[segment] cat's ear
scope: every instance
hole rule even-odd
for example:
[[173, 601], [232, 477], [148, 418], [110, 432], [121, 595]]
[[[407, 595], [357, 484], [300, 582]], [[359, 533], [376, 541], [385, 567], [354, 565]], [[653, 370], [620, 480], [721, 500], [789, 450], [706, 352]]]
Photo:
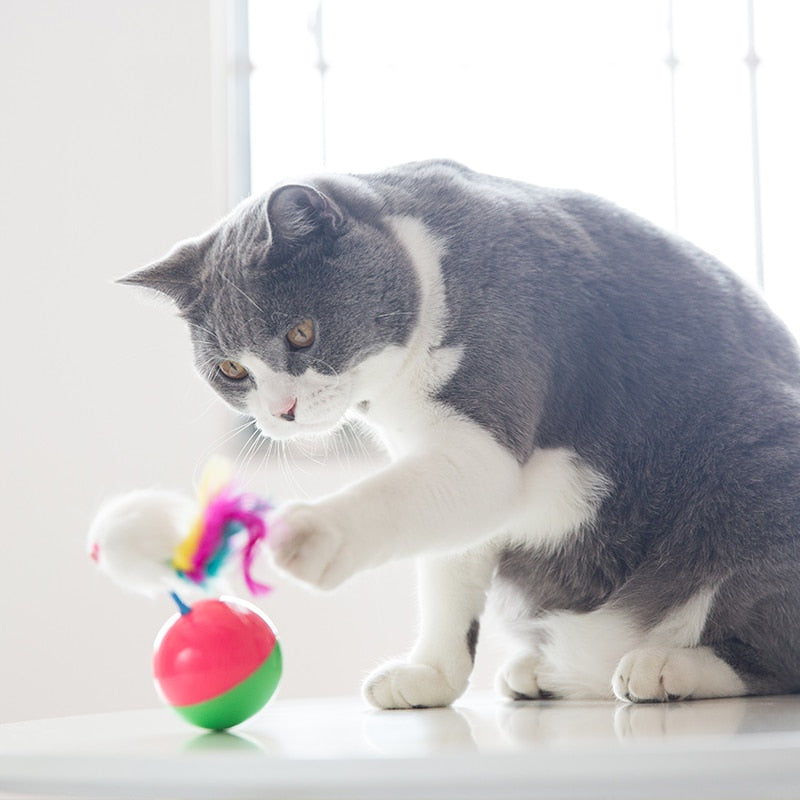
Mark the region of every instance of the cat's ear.
[[272, 242], [288, 245], [299, 243], [315, 235], [322, 233], [334, 236], [343, 234], [346, 226], [346, 217], [337, 204], [327, 195], [310, 185], [291, 184], [277, 187], [268, 198], [267, 213]]
[[168, 296], [181, 308], [188, 306], [199, 294], [201, 288], [200, 273], [202, 266], [204, 249], [197, 240], [189, 240], [175, 246], [165, 257], [145, 267], [119, 279], [118, 283], [142, 287], [156, 291]]

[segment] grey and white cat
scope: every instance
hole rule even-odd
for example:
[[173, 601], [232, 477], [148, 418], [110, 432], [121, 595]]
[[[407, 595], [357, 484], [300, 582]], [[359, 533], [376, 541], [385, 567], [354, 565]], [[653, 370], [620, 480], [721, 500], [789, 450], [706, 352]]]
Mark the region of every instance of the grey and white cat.
[[419, 555], [422, 616], [419, 637], [406, 661], [387, 664], [366, 680], [365, 697], [380, 708], [451, 704], [467, 687], [488, 591], [495, 592], [521, 648], [497, 681], [508, 697], [618, 698], [634, 702], [800, 691], [800, 356], [793, 340], [757, 296], [710, 256], [607, 202], [576, 192], [545, 189], [475, 173], [453, 162], [412, 163], [363, 177], [328, 175], [251, 198], [204, 236], [179, 244], [165, 259], [123, 280], [169, 294], [191, 327], [198, 368], [226, 402], [254, 419], [266, 436], [281, 440], [329, 432], [355, 414], [380, 432], [393, 458], [391, 465], [332, 497], [283, 507], [272, 549], [276, 565], [315, 587], [333, 588], [357, 572], [394, 559]]

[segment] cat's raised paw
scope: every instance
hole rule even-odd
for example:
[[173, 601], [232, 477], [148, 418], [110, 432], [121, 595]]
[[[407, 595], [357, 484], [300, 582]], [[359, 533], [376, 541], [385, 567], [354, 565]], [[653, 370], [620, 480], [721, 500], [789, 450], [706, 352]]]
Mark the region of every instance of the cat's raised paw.
[[311, 505], [298, 503], [282, 507], [272, 521], [273, 532], [269, 544], [275, 566], [303, 582], [321, 589], [333, 589], [351, 576], [355, 569], [344, 556], [343, 537], [318, 509]]
[[363, 696], [372, 705], [380, 709], [402, 709], [440, 707], [447, 706], [457, 699], [466, 687], [454, 688], [447, 680], [441, 671], [429, 665], [396, 661], [382, 666], [370, 675], [363, 686]]

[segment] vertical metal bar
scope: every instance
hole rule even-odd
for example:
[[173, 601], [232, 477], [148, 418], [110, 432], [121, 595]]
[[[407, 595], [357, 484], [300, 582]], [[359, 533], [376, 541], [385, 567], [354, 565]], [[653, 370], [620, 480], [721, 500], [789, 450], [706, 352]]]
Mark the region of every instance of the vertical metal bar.
[[679, 196], [678, 163], [677, 110], [677, 70], [679, 63], [676, 53], [675, 46], [674, 6], [673, 0], [668, 0], [668, 16], [667, 21], [669, 50], [665, 62], [670, 72], [670, 119], [671, 127], [672, 167], [673, 217], [673, 228], [675, 232], [679, 232]]
[[327, 111], [326, 78], [328, 66], [324, 53], [323, 1], [319, 0], [316, 11], [313, 16], [309, 27], [314, 39], [317, 51], [317, 61], [315, 65], [320, 77], [320, 123], [322, 168], [327, 167]]
[[232, 206], [251, 193], [251, 137], [250, 114], [250, 79], [253, 67], [250, 59], [249, 36], [249, 0], [232, 0], [230, 9], [229, 32], [228, 118], [228, 160], [229, 168], [228, 191], [229, 205]]
[[763, 291], [765, 287], [762, 204], [758, 102], [758, 90], [757, 81], [760, 59], [756, 50], [755, 27], [755, 0], [748, 0], [747, 4], [748, 24], [748, 50], [745, 60], [749, 72], [750, 94], [751, 152], [753, 183], [753, 205], [756, 281], [759, 288]]

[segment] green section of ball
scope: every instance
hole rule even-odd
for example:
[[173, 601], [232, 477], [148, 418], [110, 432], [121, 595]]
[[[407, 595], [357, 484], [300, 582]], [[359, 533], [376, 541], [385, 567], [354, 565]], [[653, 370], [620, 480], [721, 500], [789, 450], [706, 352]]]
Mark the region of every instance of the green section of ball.
[[259, 711], [273, 695], [278, 685], [282, 672], [282, 656], [280, 646], [277, 641], [270, 655], [255, 672], [228, 691], [205, 702], [182, 706], [171, 706], [185, 719], [196, 726], [213, 730], [224, 730], [239, 724]]

